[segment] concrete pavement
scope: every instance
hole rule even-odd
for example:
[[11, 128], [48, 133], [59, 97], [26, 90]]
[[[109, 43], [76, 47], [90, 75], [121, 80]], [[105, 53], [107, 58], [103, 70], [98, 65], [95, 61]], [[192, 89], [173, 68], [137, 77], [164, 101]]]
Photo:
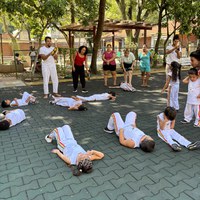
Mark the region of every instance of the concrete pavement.
[[[42, 86], [24, 86], [4, 88], [0, 88], [0, 101], [4, 98], [9, 98], [20, 97], [20, 93], [24, 91], [31, 92], [38, 97], [39, 104], [22, 107], [26, 114], [27, 118], [24, 122], [6, 131], [0, 131], [0, 199], [23, 200], [77, 200], [81, 199], [108, 200], [179, 200], [200, 200], [200, 151], [189, 151], [183, 147], [182, 152], [175, 153], [163, 142], [157, 137], [156, 128], [156, 117], [166, 106], [165, 94], [161, 95], [160, 91], [164, 83], [165, 77], [163, 73], [152, 74], [150, 82], [151, 88], [144, 88], [140, 87], [140, 76], [133, 76], [134, 87], [138, 90], [135, 93], [125, 92], [119, 89], [114, 89], [117, 93], [117, 99], [114, 103], [108, 101], [87, 103], [88, 111], [83, 112], [69, 111], [65, 108], [51, 105], [42, 98], [43, 94]], [[104, 152], [105, 156], [103, 160], [98, 161], [94, 161], [94, 171], [90, 174], [83, 174], [79, 177], [74, 177], [67, 165], [51, 152], [55, 145], [46, 143], [44, 137], [54, 128], [65, 124], [70, 124], [75, 137], [79, 143], [85, 149], [95, 149]], [[106, 125], [111, 113], [117, 111], [121, 113], [123, 117], [131, 110], [135, 111], [138, 115], [137, 120], [137, 126], [146, 133], [152, 136], [156, 142], [156, 147], [154, 153], [145, 153], [138, 149], [129, 149], [119, 145], [118, 138], [113, 134], [104, 133], [103, 129]], [[183, 125], [179, 122], [183, 118], [183, 114], [186, 98], [187, 86], [181, 84], [180, 97], [180, 103], [181, 107], [177, 117], [176, 130], [188, 139], [192, 141], [200, 140], [200, 129], [193, 128], [192, 124]], [[103, 80], [92, 80], [87, 83], [88, 95], [96, 93], [101, 93], [110, 90], [103, 86]], [[73, 96], [71, 83], [63, 83], [58, 87], [63, 96]], [[79, 95], [81, 94], [79, 86]], [[0, 111], [4, 110], [0, 107]]]

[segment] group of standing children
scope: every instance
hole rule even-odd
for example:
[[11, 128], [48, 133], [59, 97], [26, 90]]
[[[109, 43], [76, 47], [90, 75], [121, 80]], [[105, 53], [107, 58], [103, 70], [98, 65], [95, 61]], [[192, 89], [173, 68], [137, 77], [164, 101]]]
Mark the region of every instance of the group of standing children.
[[[194, 127], [200, 127], [200, 80], [199, 76], [200, 66], [200, 51], [196, 51], [191, 53], [190, 58], [191, 56], [191, 63], [193, 67], [193, 68], [189, 69], [188, 72], [188, 76], [181, 81], [185, 84], [188, 84], [188, 88], [187, 101], [184, 113], [184, 120], [181, 121], [181, 123], [190, 123], [194, 115], [195, 117]], [[173, 61], [170, 66], [167, 79], [162, 91], [163, 93], [166, 89], [168, 90], [167, 101], [167, 105], [172, 107], [176, 109], [177, 112], [179, 109], [179, 90], [181, 79], [181, 66], [178, 62], [174, 61]]]

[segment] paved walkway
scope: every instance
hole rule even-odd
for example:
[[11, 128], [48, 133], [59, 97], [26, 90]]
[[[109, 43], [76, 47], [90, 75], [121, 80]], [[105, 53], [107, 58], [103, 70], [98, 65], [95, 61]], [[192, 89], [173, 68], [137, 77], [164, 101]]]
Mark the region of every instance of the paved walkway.
[[[140, 81], [139, 77], [134, 77], [135, 87], [139, 90], [134, 93], [124, 92], [119, 89], [114, 89], [117, 93], [117, 100], [114, 102], [98, 102], [88, 103], [88, 111], [83, 112], [69, 111], [62, 107], [50, 105], [47, 100], [42, 99], [42, 86], [27, 86], [21, 87], [0, 89], [0, 101], [3, 97], [10, 98], [19, 97], [19, 93], [26, 91], [31, 92], [38, 97], [39, 104], [27, 106], [22, 108], [26, 112], [27, 120], [20, 124], [0, 133], [0, 199], [21, 200], [78, 200], [83, 199], [106, 200], [183, 200], [200, 200], [200, 151], [189, 151], [183, 148], [182, 152], [176, 153], [172, 151], [169, 147], [157, 137], [156, 130], [156, 117], [164, 108], [166, 104], [165, 94], [161, 95], [160, 92], [161, 88], [164, 83], [165, 77], [163, 73], [152, 74], [150, 85], [151, 83], [151, 88], [145, 89], [140, 87]], [[69, 124], [78, 142], [86, 149], [95, 149], [105, 153], [105, 159], [98, 161], [94, 161], [94, 171], [90, 174], [84, 174], [79, 177], [74, 177], [67, 165], [55, 155], [50, 152], [56, 145], [46, 143], [43, 137], [54, 128], [65, 124]], [[138, 117], [137, 124], [139, 128], [154, 138], [156, 142], [156, 147], [154, 153], [145, 153], [139, 149], [129, 149], [119, 145], [117, 137], [113, 134], [106, 134], [103, 130], [111, 113], [115, 111], [119, 111], [123, 117], [131, 110], [137, 111]], [[181, 85], [180, 98], [180, 102], [181, 108], [177, 118], [176, 130], [189, 139], [193, 141], [200, 139], [200, 129], [193, 128], [192, 124], [187, 125], [183, 125], [179, 122], [182, 118], [186, 97], [186, 86]], [[103, 86], [103, 80], [94, 80], [87, 82], [88, 94], [101, 93], [109, 90]], [[72, 95], [72, 86], [68, 83], [61, 83], [60, 90], [63, 96], [68, 96]], [[0, 111], [4, 110], [0, 107]]]

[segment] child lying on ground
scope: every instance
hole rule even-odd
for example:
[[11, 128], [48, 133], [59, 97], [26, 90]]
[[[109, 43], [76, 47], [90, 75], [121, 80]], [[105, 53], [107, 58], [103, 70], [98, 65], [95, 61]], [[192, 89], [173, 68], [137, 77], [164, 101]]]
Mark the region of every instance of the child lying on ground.
[[154, 149], [155, 143], [153, 139], [142, 131], [136, 127], [136, 113], [134, 112], [129, 112], [126, 116], [125, 123], [122, 119], [119, 113], [118, 112], [114, 112], [110, 117], [108, 124], [104, 130], [105, 132], [110, 133], [114, 132], [115, 130], [116, 135], [119, 136], [119, 140], [120, 144], [126, 147], [132, 148], [136, 148], [138, 147], [142, 149], [143, 151], [148, 152], [152, 152]]
[[79, 96], [77, 95], [76, 97], [74, 96], [71, 97], [74, 98], [76, 98], [77, 96], [78, 99], [83, 101], [83, 102], [98, 101], [108, 100], [113, 101], [116, 99], [116, 95], [114, 91], [113, 93], [111, 90], [111, 92], [99, 94], [95, 94], [88, 97]]
[[104, 154], [100, 152], [95, 150], [91, 150], [86, 152], [77, 142], [74, 138], [73, 134], [69, 125], [64, 125], [63, 127], [59, 127], [55, 129], [48, 135], [46, 135], [45, 140], [49, 143], [51, 143], [54, 138], [57, 142], [57, 148], [59, 149], [53, 149], [52, 152], [53, 153], [57, 154], [61, 159], [69, 165], [71, 166], [72, 171], [73, 175], [77, 176], [81, 175], [82, 172], [87, 173], [93, 172], [92, 171], [93, 165], [92, 161], [95, 160], [99, 160], [103, 158]]
[[3, 108], [10, 107], [16, 107], [25, 106], [29, 104], [29, 103], [33, 104], [36, 103], [36, 97], [35, 97], [30, 94], [26, 92], [24, 92], [22, 96], [22, 99], [13, 98], [15, 99], [13, 101], [6, 99], [8, 100], [3, 100], [1, 104], [1, 105]]
[[78, 98], [74, 97], [70, 98], [66, 97], [56, 97], [52, 96], [53, 98], [53, 100], [48, 103], [52, 104], [59, 105], [59, 106], [68, 107], [68, 110], [83, 111], [87, 110], [87, 108], [83, 105], [81, 100]]
[[9, 127], [15, 126], [17, 124], [21, 122], [26, 119], [24, 111], [20, 109], [14, 109], [16, 110], [7, 111], [3, 111], [4, 118], [1, 114], [2, 121], [0, 121], [0, 130], [4, 130], [9, 129]]

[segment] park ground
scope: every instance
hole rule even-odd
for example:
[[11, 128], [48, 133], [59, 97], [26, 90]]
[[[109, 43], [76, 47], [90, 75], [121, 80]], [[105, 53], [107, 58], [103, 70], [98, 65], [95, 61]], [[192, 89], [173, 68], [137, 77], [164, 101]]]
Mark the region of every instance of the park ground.
[[[5, 87], [0, 89], [0, 101], [4, 98], [8, 98], [20, 97], [20, 93], [26, 91], [34, 94], [38, 100], [39, 104], [22, 107], [27, 117], [25, 121], [18, 125], [0, 133], [0, 200], [79, 200], [83, 199], [106, 200], [200, 200], [200, 151], [189, 151], [183, 147], [181, 152], [173, 152], [168, 145], [163, 142], [158, 138], [156, 130], [156, 116], [166, 107], [166, 94], [161, 94], [160, 92], [165, 80], [165, 74], [161, 73], [152, 74], [150, 82], [151, 88], [144, 88], [140, 87], [140, 78], [138, 74], [133, 77], [133, 82], [136, 92], [125, 92], [119, 89], [113, 89], [117, 94], [117, 99], [113, 102], [108, 101], [87, 103], [88, 110], [83, 112], [73, 111], [69, 111], [65, 108], [48, 104], [48, 100], [43, 99], [43, 92], [42, 85], [32, 86], [19, 86]], [[70, 168], [54, 154], [50, 151], [57, 146], [54, 144], [48, 144], [44, 139], [45, 135], [56, 127], [62, 126], [69, 123], [78, 142], [85, 149], [95, 149], [103, 152], [105, 155], [104, 159], [99, 161], [94, 161], [94, 171], [89, 174], [83, 174], [79, 177], [72, 176]], [[116, 111], [120, 112], [123, 118], [130, 111], [134, 111], [138, 114], [137, 121], [137, 126], [155, 139], [156, 145], [154, 152], [150, 153], [145, 153], [139, 149], [129, 149], [119, 145], [118, 139], [115, 134], [107, 134], [103, 130], [106, 125], [110, 115]], [[200, 129], [194, 128], [192, 124], [183, 125], [179, 122], [183, 117], [184, 108], [186, 100], [187, 90], [187, 86], [181, 83], [180, 96], [180, 109], [177, 116], [176, 125], [175, 129], [188, 139], [192, 141], [200, 140]], [[103, 80], [87, 80], [88, 95], [109, 91], [109, 89], [103, 86]], [[68, 82], [59, 84], [59, 91], [64, 96], [69, 96], [73, 95], [71, 82]], [[80, 86], [77, 94], [81, 94]], [[183, 77], [187, 74], [184, 71]], [[122, 80], [121, 76], [118, 81]], [[4, 111], [1, 107], [0, 111]]]

